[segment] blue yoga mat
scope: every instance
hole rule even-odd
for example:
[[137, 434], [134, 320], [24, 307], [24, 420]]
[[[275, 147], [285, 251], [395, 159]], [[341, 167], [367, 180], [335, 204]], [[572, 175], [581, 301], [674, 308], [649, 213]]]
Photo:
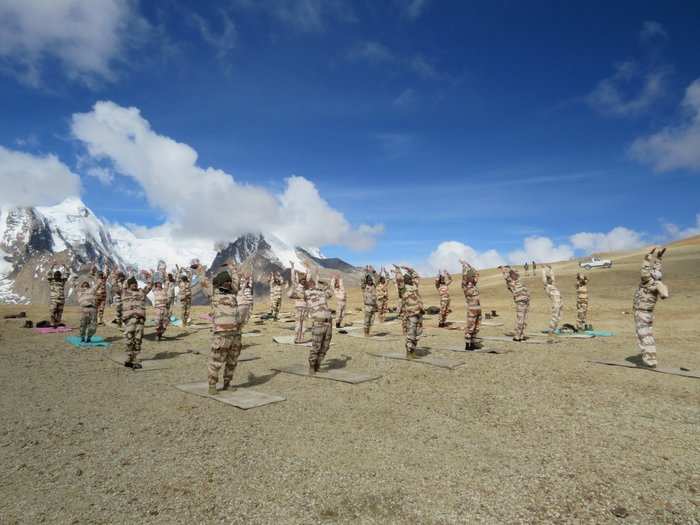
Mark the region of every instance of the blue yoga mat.
[[591, 330], [583, 332], [586, 334], [591, 335], [598, 337], [610, 337], [615, 335], [614, 332], [610, 331]]
[[90, 343], [82, 343], [79, 336], [69, 336], [65, 338], [68, 343], [76, 347], [81, 348], [109, 347], [112, 344], [107, 342], [101, 337], [99, 336], [92, 336]]

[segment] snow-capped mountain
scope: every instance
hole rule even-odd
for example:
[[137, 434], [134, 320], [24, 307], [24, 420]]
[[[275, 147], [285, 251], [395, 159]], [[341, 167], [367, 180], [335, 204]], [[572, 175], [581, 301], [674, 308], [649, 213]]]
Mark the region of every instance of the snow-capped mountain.
[[69, 198], [54, 207], [10, 208], [0, 210], [0, 302], [10, 303], [47, 302], [48, 290], [45, 276], [52, 264], [65, 265], [75, 270], [85, 264], [97, 263], [101, 267], [107, 264], [123, 268], [154, 269], [162, 259], [170, 269], [177, 264], [186, 267], [194, 258], [210, 268], [217, 268], [231, 258], [253, 273], [259, 292], [265, 291], [267, 276], [271, 270], [280, 271], [288, 276], [290, 261], [299, 269], [307, 267], [318, 268], [321, 274], [337, 271], [343, 272], [351, 283], [358, 270], [341, 260], [325, 258], [317, 248], [300, 248], [291, 246], [274, 236], [244, 235], [229, 244], [219, 243], [220, 249], [215, 249], [212, 243], [206, 240], [181, 238], [166, 226], [142, 231], [118, 225], [109, 225], [98, 217], [78, 198]]

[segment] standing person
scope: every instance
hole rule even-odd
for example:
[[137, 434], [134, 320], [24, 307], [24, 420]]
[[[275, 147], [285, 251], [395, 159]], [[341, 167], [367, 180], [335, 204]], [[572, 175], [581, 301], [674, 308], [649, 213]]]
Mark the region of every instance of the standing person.
[[276, 321], [278, 320], [281, 308], [283, 288], [285, 284], [285, 282], [282, 277], [278, 272], [274, 271], [270, 274], [269, 286], [270, 290], [270, 316]]
[[167, 310], [168, 322], [172, 314], [173, 308], [175, 301], [175, 293], [176, 281], [175, 276], [171, 273], [167, 273], [166, 277], [163, 284], [163, 287], [166, 293], [167, 299]]
[[190, 278], [191, 274], [187, 271], [182, 269], [178, 266], [175, 267], [177, 271], [176, 275], [179, 282], [179, 299], [182, 311], [181, 315], [183, 327], [185, 327], [189, 325], [191, 321], [191, 316], [190, 314], [192, 298], [192, 294]]
[[551, 302], [551, 314], [548, 332], [551, 334], [555, 333], [561, 319], [562, 306], [563, 308], [560, 291], [556, 288], [554, 273], [550, 265], [546, 265], [542, 270], [542, 278], [545, 290], [545, 291]]
[[449, 287], [452, 282], [452, 276], [445, 270], [439, 272], [438, 276], [435, 281], [435, 287], [438, 291], [440, 299], [439, 327], [445, 327], [450, 310], [450, 302]]
[[295, 325], [295, 343], [300, 344], [304, 342], [304, 321], [307, 315], [307, 305], [305, 299], [305, 291], [307, 287], [306, 281], [307, 279], [307, 273], [295, 271], [294, 263], [290, 261], [291, 267], [291, 280], [290, 289], [288, 293], [288, 297], [296, 296], [295, 303], [296, 322]]
[[404, 288], [403, 275], [399, 266], [393, 264], [394, 268], [393, 269], [397, 291], [398, 303], [398, 314], [401, 320], [402, 332], [405, 336], [407, 332], [407, 319], [405, 315], [404, 316], [403, 305], [402, 291]]
[[242, 348], [241, 321], [237, 299], [238, 287], [240, 280], [235, 265], [230, 265], [232, 273], [224, 269], [220, 270], [211, 282], [205, 277], [203, 269], [200, 265], [198, 275], [202, 291], [210, 299], [213, 306], [213, 331], [210, 355], [208, 365], [208, 394], [216, 395], [220, 369], [223, 365], [223, 390], [236, 390], [230, 387]]
[[153, 291], [153, 303], [155, 310], [155, 323], [156, 327], [155, 332], [158, 341], [161, 341], [169, 323], [169, 318], [170, 316], [168, 306], [169, 302], [168, 291], [160, 280], [161, 276], [158, 276], [155, 281]]
[[363, 294], [364, 320], [363, 328], [365, 337], [369, 336], [373, 322], [374, 316], [377, 311], [377, 287], [378, 277], [375, 270], [371, 266], [367, 265], [361, 281], [361, 286]]
[[666, 300], [669, 296], [669, 291], [667, 287], [662, 281], [661, 260], [667, 248], [657, 250], [656, 246], [645, 256], [641, 271], [641, 280], [638, 288], [634, 296], [633, 308], [634, 312], [636, 333], [642, 362], [646, 367], [657, 368], [657, 360], [655, 339], [653, 333], [654, 310], [658, 299]]
[[343, 320], [345, 315], [347, 299], [347, 296], [343, 280], [339, 273], [336, 273], [331, 281], [331, 288], [335, 296], [337, 313], [336, 328], [341, 328]]
[[92, 337], [96, 331], [97, 310], [96, 305], [97, 301], [96, 296], [96, 283], [94, 273], [80, 276], [72, 277], [77, 284], [77, 299], [81, 310], [80, 331], [80, 341], [90, 343]]
[[65, 285], [70, 277], [70, 271], [64, 267], [64, 271], [56, 270], [56, 265], [52, 264], [48, 272], [47, 277], [49, 288], [49, 309], [51, 325], [55, 328], [62, 323], [62, 317], [65, 304]]
[[524, 274], [527, 275], [528, 273], [529, 267], [529, 263], [527, 262], [525, 262], [524, 267]]
[[465, 328], [465, 350], [470, 351], [477, 350], [482, 346], [478, 339], [478, 334], [481, 322], [482, 311], [480, 303], [480, 292], [478, 286], [478, 281], [479, 273], [467, 262], [461, 259], [462, 269], [462, 286], [465, 298], [467, 318]]
[[588, 304], [589, 304], [587, 287], [588, 283], [588, 277], [581, 274], [582, 273], [577, 273], [576, 280], [576, 294], [577, 300], [576, 304], [577, 312], [577, 323], [576, 327], [578, 331], [583, 331], [589, 329], [587, 321]]
[[418, 282], [418, 274], [412, 268], [403, 266], [407, 271], [402, 277], [400, 295], [402, 303], [402, 308], [406, 322], [406, 341], [405, 345], [407, 357], [414, 358], [418, 339], [422, 332], [422, 318], [424, 314], [424, 308], [417, 284]]
[[378, 320], [383, 323], [388, 309], [389, 298], [388, 293], [388, 280], [384, 268], [381, 268], [376, 286], [377, 306], [377, 312]]
[[112, 303], [115, 308], [115, 317], [114, 321], [121, 329], [123, 324], [123, 302], [122, 300], [123, 290], [125, 286], [126, 276], [122, 271], [118, 271], [112, 274], [113, 276], [111, 283], [111, 293]]
[[509, 290], [512, 294], [516, 310], [516, 320], [513, 339], [515, 341], [524, 341], [526, 338], [525, 333], [527, 317], [529, 306], [530, 298], [528, 289], [523, 284], [517, 271], [508, 266], [498, 266], [501, 270], [507, 286]]
[[533, 259], [532, 263], [532, 267], [531, 265], [532, 271], [532, 276], [534, 277], [536, 274], [537, 266], [535, 261]]
[[147, 285], [140, 289], [136, 278], [132, 276], [126, 281], [126, 285], [122, 293], [124, 330], [127, 358], [123, 366], [135, 369], [139, 369], [143, 366], [135, 360], [141, 349], [144, 327], [146, 316], [146, 301], [148, 293], [153, 289], [153, 274], [149, 275], [145, 274], [150, 277], [150, 281]]
[[239, 314], [242, 326], [248, 323], [251, 315], [254, 303], [254, 283], [252, 274], [248, 273], [241, 276], [239, 285], [239, 289], [237, 297]]
[[[107, 298], [107, 283], [110, 273], [108, 268], [104, 271], [100, 271], [96, 272], [95, 291], [97, 314], [97, 325], [104, 326], [104, 314]], [[93, 274], [96, 269], [96, 267], [93, 267]]]
[[[303, 290], [303, 296], [313, 322], [312, 327], [312, 347], [310, 351], [308, 360], [309, 364], [309, 374], [313, 375], [318, 371], [323, 360], [330, 346], [332, 335], [332, 314], [327, 302], [329, 298], [333, 296], [333, 291], [323, 282], [318, 279], [318, 272], [313, 279], [307, 276], [306, 286]], [[291, 298], [298, 299], [297, 290], [293, 288]]]

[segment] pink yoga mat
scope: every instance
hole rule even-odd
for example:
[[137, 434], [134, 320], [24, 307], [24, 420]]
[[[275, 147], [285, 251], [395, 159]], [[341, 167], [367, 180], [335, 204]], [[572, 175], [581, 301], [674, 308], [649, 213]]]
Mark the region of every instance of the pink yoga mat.
[[37, 333], [44, 334], [59, 333], [63, 333], [71, 331], [73, 329], [70, 327], [59, 327], [55, 328], [51, 327], [44, 327], [42, 328], [33, 328], [33, 331]]
[[204, 320], [211, 321], [212, 319], [210, 315], [206, 314], [201, 314], [200, 313], [199, 318]]

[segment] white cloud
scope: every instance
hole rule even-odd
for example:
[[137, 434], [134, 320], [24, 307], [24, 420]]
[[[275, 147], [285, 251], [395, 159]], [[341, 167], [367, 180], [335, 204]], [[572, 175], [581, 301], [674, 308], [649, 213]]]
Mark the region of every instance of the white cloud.
[[511, 264], [523, 264], [529, 261], [533, 261], [545, 263], [567, 260], [574, 256], [574, 252], [571, 246], [565, 244], [555, 245], [551, 238], [540, 236], [533, 236], [525, 238], [522, 249], [509, 252], [508, 257]]
[[58, 60], [68, 77], [92, 84], [96, 81], [111, 81], [115, 79], [114, 64], [123, 59], [127, 49], [144, 34], [148, 26], [147, 22], [136, 13], [135, 2], [131, 0], [1, 0], [0, 5], [0, 64], [29, 85], [38, 86], [41, 82], [41, 69], [44, 62], [49, 58]]
[[438, 73], [435, 67], [423, 56], [419, 54], [415, 56], [407, 62], [410, 69], [420, 76], [426, 79], [432, 79], [437, 77]]
[[356, 19], [350, 4], [341, 0], [234, 0], [232, 6], [249, 11], [257, 11], [268, 15], [296, 31], [310, 33], [325, 31], [329, 19], [338, 19], [342, 21], [355, 21]]
[[229, 15], [223, 10], [218, 12], [217, 20], [221, 23], [221, 30], [217, 32], [213, 25], [201, 16], [197, 14], [192, 15], [194, 23], [200, 32], [204, 41], [213, 48], [216, 52], [217, 59], [224, 60], [235, 47], [238, 34], [235, 24]]
[[407, 88], [402, 91], [392, 102], [395, 107], [404, 109], [409, 108], [415, 105], [417, 101], [417, 96], [415, 90], [411, 88]]
[[611, 76], [600, 81], [586, 99], [589, 105], [604, 114], [623, 117], [636, 115], [645, 111], [650, 107], [666, 93], [667, 79], [670, 71], [666, 68], [653, 67], [645, 71], [640, 65], [633, 61], [626, 61], [615, 66], [615, 72]]
[[569, 240], [575, 249], [583, 251], [587, 254], [594, 253], [618, 251], [631, 250], [644, 246], [645, 242], [641, 234], [633, 230], [620, 226], [613, 228], [609, 233], [598, 233], [582, 232], [572, 235]]
[[403, 15], [413, 20], [414, 20], [420, 17], [428, 2], [428, 0], [399, 0], [398, 3]]
[[392, 62], [396, 60], [396, 58], [390, 49], [383, 44], [373, 41], [364, 41], [356, 44], [348, 53], [348, 58], [352, 60], [364, 60], [373, 63], [379, 63]]
[[320, 196], [313, 183], [301, 177], [288, 177], [284, 192], [277, 197], [262, 187], [238, 182], [229, 174], [213, 167], [203, 168], [197, 165], [197, 152], [189, 146], [155, 132], [136, 108], [125, 108], [111, 102], [97, 102], [91, 112], [72, 115], [72, 134], [83, 143], [95, 161], [110, 161], [116, 173], [133, 178], [143, 189], [150, 204], [164, 211], [174, 231], [186, 236], [198, 236], [212, 240], [233, 239], [244, 233], [270, 233], [276, 235], [289, 244], [320, 246], [331, 244], [345, 245], [354, 248], [366, 248], [373, 245], [379, 227], [366, 226], [355, 229]]
[[642, 137], [635, 140], [629, 150], [630, 155], [637, 160], [652, 165], [656, 171], [667, 171], [678, 169], [700, 170], [700, 77], [688, 86], [682, 104], [682, 109], [687, 116], [685, 121], [676, 126], [669, 126], [647, 137]]
[[102, 184], [106, 185], [110, 185], [114, 179], [114, 175], [112, 171], [106, 168], [98, 166], [92, 166], [86, 169], [86, 173], [87, 175], [98, 179]]
[[654, 21], [645, 21], [640, 32], [640, 40], [647, 42], [661, 39], [662, 40], [667, 40], [669, 36], [665, 28], [661, 23]]
[[673, 223], [664, 223], [663, 225], [665, 237], [670, 240], [677, 240], [698, 235], [700, 235], [700, 213], [698, 213], [695, 218], [695, 225], [687, 228], [683, 228]]
[[464, 259], [478, 269], [490, 268], [505, 264], [504, 259], [494, 250], [489, 250], [485, 252], [478, 252], [470, 246], [457, 241], [446, 241], [439, 244], [435, 251], [429, 255], [426, 267], [429, 273], [435, 274], [439, 271], [445, 269], [452, 273], [457, 273], [461, 272], [461, 268], [460, 259]]
[[53, 205], [63, 201], [66, 197], [78, 195], [80, 191], [80, 178], [73, 172], [54, 155], [39, 156], [0, 147], [0, 196], [0, 206], [24, 206]]

